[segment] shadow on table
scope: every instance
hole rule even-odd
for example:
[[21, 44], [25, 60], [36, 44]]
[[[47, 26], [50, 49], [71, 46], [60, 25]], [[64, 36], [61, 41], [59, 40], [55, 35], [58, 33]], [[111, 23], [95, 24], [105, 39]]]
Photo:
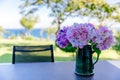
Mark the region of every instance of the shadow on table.
[[76, 74], [75, 79], [76, 80], [95, 80], [94, 78], [94, 74], [93, 76], [77, 76]]

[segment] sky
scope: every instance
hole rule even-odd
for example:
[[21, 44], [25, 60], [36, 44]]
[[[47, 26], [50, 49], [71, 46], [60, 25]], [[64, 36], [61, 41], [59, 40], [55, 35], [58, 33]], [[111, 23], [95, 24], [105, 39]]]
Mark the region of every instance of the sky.
[[18, 6], [20, 2], [19, 0], [0, 0], [0, 26], [2, 26], [4, 28], [10, 28], [21, 27], [20, 23], [19, 22], [20, 17], [21, 19], [21, 14], [20, 16]]
[[[4, 29], [11, 28], [22, 28], [24, 27], [20, 24], [20, 20], [22, 17], [20, 13], [19, 5], [22, 3], [21, 0], [0, 0], [0, 27], [1, 25]], [[39, 12], [40, 16], [39, 21], [40, 22], [36, 24], [35, 28], [42, 28], [43, 25], [45, 27], [43, 28], [48, 27], [49, 27], [52, 20], [52, 18], [48, 17], [48, 12], [49, 14], [48, 10], [43, 7]]]
[[[0, 27], [1, 25], [4, 29], [17, 28], [22, 28], [24, 27], [20, 24], [20, 20], [22, 16], [21, 15], [19, 12], [20, 12], [19, 5], [23, 3], [22, 2], [21, 0], [0, 0]], [[39, 17], [39, 24], [38, 22], [35, 26], [35, 28], [43, 28], [50, 27], [51, 25], [52, 18], [50, 17], [48, 17], [49, 10], [48, 10], [44, 7], [42, 7], [38, 13]], [[68, 18], [62, 25], [62, 26], [71, 25], [75, 22], [81, 22], [83, 21], [78, 18]], [[111, 4], [113, 4], [117, 2], [120, 2], [120, 0], [106, 0]]]

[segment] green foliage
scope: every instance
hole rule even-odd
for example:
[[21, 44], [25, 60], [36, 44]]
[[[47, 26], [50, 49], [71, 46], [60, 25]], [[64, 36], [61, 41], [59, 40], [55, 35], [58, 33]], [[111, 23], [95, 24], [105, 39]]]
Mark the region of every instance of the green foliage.
[[118, 11], [116, 15], [112, 16], [112, 17], [116, 22], [120, 22], [120, 11]]
[[26, 16], [23, 16], [20, 22], [23, 26], [24, 28], [25, 26], [25, 30], [26, 29], [28, 34], [29, 34], [31, 29], [33, 29], [33, 28], [38, 21], [38, 16], [30, 15]]
[[[47, 6], [50, 10], [51, 8], [51, 13], [49, 15], [52, 17], [54, 17], [54, 19], [52, 23], [52, 24], [56, 24], [58, 28], [57, 32], [59, 30], [61, 25], [64, 21], [66, 18], [67, 20], [67, 17], [72, 15], [72, 13], [74, 13], [77, 8], [75, 8], [75, 5], [74, 5], [72, 0], [46, 0], [48, 1], [44, 0], [38, 0], [38, 1], [34, 0], [30, 1], [32, 0], [28, 0], [24, 1], [24, 2], [21, 7], [22, 14], [23, 13], [26, 15], [33, 13], [35, 13], [39, 8], [40, 10], [41, 5], [48, 5]], [[28, 9], [26, 10], [24, 9], [29, 8], [31, 9], [29, 11]], [[42, 2], [40, 5], [39, 2], [39, 1], [43, 1]], [[33, 6], [32, 7], [32, 8], [29, 7]]]
[[[26, 15], [33, 13], [34, 13], [39, 10], [42, 5], [43, 7], [43, 5], [48, 7], [51, 11], [51, 13], [49, 15], [52, 17], [54, 17], [54, 19], [52, 23], [53, 24], [57, 24], [55, 25], [59, 28], [58, 29], [56, 32], [59, 30], [61, 25], [67, 18], [72, 16], [73, 17], [78, 16], [82, 17], [80, 16], [85, 16], [89, 17], [93, 19], [93, 18], [97, 18], [100, 23], [101, 21], [100, 25], [104, 20], [109, 19], [113, 19], [112, 16], [113, 14], [116, 10], [116, 6], [112, 6], [108, 4], [105, 0], [36, 0], [38, 1], [34, 0], [25, 0], [22, 7], [21, 8], [24, 13], [26, 13]], [[26, 8], [31, 8], [28, 10], [29, 9], [25, 10]], [[24, 12], [23, 10], [24, 9]]]
[[22, 39], [27, 40], [35, 40], [35, 37], [28, 35], [30, 36], [22, 36], [21, 35]]
[[0, 26], [0, 32], [4, 32], [4, 30], [2, 26]]
[[112, 48], [117, 51], [117, 52], [120, 56], [120, 33], [119, 31], [115, 37], [116, 41], [116, 42], [114, 46]]
[[[12, 54], [12, 49], [13, 45], [42, 45], [53, 44], [54, 46], [54, 53], [55, 61], [73, 61], [73, 59], [72, 54], [69, 54], [68, 52], [68, 54], [60, 50], [59, 49], [59, 48], [55, 46], [53, 41], [46, 40], [48, 41], [44, 40], [20, 40], [14, 39], [16, 40], [12, 39], [14, 40], [6, 39], [0, 39], [0, 54], [1, 52], [0, 58], [0, 62], [4, 62], [3, 63], [7, 62], [8, 64], [8, 62], [11, 63], [12, 59], [11, 60], [12, 56], [11, 58]], [[120, 60], [120, 55], [118, 55], [115, 57], [113, 57], [117, 54], [112, 50], [111, 52], [111, 50], [108, 50], [104, 52], [104, 50], [102, 55], [101, 53], [100, 59], [103, 60]], [[93, 56], [94, 60], [95, 59], [97, 58]]]
[[3, 33], [7, 33], [8, 32], [4, 29], [2, 28], [4, 27], [0, 26], [0, 38], [3, 38]]
[[31, 30], [34, 26], [36, 22], [37, 24], [38, 18], [37, 16], [29, 15], [31, 16], [26, 16], [22, 17], [21, 22], [21, 23], [26, 29]]
[[59, 47], [57, 44], [55, 45], [61, 50], [65, 52], [76, 52], [76, 49], [78, 48], [72, 47], [72, 44], [69, 44], [64, 48]]
[[97, 48], [97, 44], [92, 41], [89, 42], [91, 47], [93, 51], [94, 52], [96, 52], [99, 56], [101, 53], [101, 52], [99, 48]]
[[73, 1], [78, 4], [75, 5], [79, 7], [79, 12], [80, 16], [88, 16], [92, 18], [96, 18], [100, 21], [104, 21], [106, 19], [111, 18], [112, 14], [116, 11], [116, 6], [112, 6], [108, 4], [105, 0], [98, 0], [100, 1], [96, 0], [73, 0]]
[[120, 43], [117, 43], [117, 44], [113, 46], [113, 49], [117, 51], [117, 52], [120, 56]]
[[16, 37], [17, 36], [13, 35], [8, 39], [16, 39]]
[[93, 52], [94, 50], [99, 56], [101, 52], [99, 48], [95, 47], [98, 45], [93, 45], [92, 50], [93, 48]]
[[51, 34], [55, 34], [57, 30], [57, 27], [49, 27], [44, 30], [50, 35]]

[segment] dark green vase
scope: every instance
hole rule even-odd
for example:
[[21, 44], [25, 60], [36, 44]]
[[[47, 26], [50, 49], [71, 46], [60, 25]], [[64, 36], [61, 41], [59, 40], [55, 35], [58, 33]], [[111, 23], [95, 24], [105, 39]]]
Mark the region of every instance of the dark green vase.
[[75, 70], [75, 74], [83, 76], [90, 76], [94, 74], [93, 70], [94, 66], [94, 64], [99, 60], [97, 59], [93, 64], [92, 55], [94, 51], [93, 52], [90, 45], [87, 45], [82, 48], [83, 49], [78, 48], [76, 55], [76, 61]]

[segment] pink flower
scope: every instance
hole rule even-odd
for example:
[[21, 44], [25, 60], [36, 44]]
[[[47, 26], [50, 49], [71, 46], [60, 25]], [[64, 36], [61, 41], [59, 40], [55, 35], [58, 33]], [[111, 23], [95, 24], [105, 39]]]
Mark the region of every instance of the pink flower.
[[106, 26], [100, 26], [100, 28], [98, 29], [95, 28], [93, 24], [89, 23], [80, 24], [76, 23], [72, 24], [74, 25], [68, 27], [64, 27], [62, 30], [61, 28], [57, 34], [57, 38], [56, 40], [57, 46], [58, 44], [61, 48], [65, 48], [69, 43], [71, 43], [73, 47], [77, 47], [82, 48], [86, 45], [97, 45], [96, 47], [100, 49], [100, 50], [104, 50], [109, 48], [113, 43], [114, 42], [114, 38], [112, 34], [112, 30], [111, 32]]
[[109, 48], [113, 43], [114, 42], [114, 38], [112, 34], [112, 31], [108, 30], [109, 29], [105, 26], [102, 26], [98, 29], [96, 38], [94, 39], [94, 43], [95, 43], [99, 44], [97, 46], [100, 50], [104, 50]]
[[86, 24], [81, 24], [75, 23], [72, 25], [73, 26], [68, 29], [70, 30], [67, 30], [67, 38], [69, 41], [73, 46], [73, 47], [77, 47], [82, 48], [86, 45], [88, 45], [89, 42], [93, 36], [90, 34], [93, 34], [94, 30], [93, 32], [94, 28], [95, 30], [94, 25], [85, 23]]
[[112, 36], [110, 36], [106, 38], [102, 41], [104, 42], [99, 43], [97, 46], [100, 50], [104, 50], [107, 49], [112, 45], [114, 40]]

